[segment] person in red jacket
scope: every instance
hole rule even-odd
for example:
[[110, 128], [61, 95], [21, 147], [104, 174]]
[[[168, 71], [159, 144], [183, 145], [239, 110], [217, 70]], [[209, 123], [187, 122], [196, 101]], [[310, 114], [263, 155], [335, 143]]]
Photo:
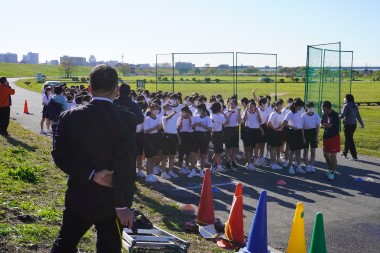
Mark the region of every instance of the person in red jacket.
[[7, 128], [8, 128], [10, 116], [10, 107], [12, 104], [11, 99], [11, 95], [15, 95], [15, 90], [10, 87], [6, 77], [1, 77], [0, 80], [0, 134], [4, 136], [8, 136]]

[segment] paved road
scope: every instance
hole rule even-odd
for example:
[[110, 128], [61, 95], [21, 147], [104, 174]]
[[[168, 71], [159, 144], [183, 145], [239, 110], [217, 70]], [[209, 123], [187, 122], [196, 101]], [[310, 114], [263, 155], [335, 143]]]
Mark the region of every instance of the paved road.
[[[234, 190], [234, 182], [243, 182], [244, 199], [245, 231], [248, 235], [261, 189], [266, 189], [268, 193], [268, 234], [269, 244], [275, 248], [285, 251], [291, 227], [296, 202], [302, 201], [305, 208], [305, 227], [307, 243], [309, 246], [316, 212], [322, 212], [324, 216], [325, 228], [328, 252], [340, 253], [359, 252], [376, 253], [380, 252], [380, 159], [366, 156], [360, 156], [360, 161], [356, 162], [339, 157], [338, 161], [340, 174], [334, 182], [327, 181], [324, 176], [326, 166], [320, 150], [317, 151], [317, 173], [304, 175], [290, 176], [284, 171], [272, 171], [264, 167], [255, 172], [249, 172], [242, 168], [229, 171], [218, 176], [212, 175], [212, 184], [221, 184], [215, 188], [214, 197], [216, 216], [227, 221]], [[41, 95], [16, 87], [12, 82], [16, 79], [10, 79], [11, 85], [17, 89], [13, 100], [12, 119], [26, 127], [38, 133], [41, 114]], [[171, 181], [163, 180], [151, 187], [166, 196], [182, 203], [198, 204], [202, 181], [199, 177], [190, 180], [181, 177]], [[22, 114], [25, 98], [29, 103], [29, 111], [34, 115], [26, 115]], [[370, 178], [375, 182], [356, 182], [355, 179], [360, 177], [364, 179]], [[283, 187], [276, 184], [279, 179], [285, 180], [287, 184]]]

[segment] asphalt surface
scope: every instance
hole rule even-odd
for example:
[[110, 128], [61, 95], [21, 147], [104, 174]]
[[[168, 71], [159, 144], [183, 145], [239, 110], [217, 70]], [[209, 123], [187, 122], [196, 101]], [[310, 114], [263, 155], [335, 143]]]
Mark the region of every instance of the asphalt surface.
[[[285, 252], [290, 233], [293, 216], [297, 202], [303, 202], [305, 210], [305, 227], [307, 246], [309, 248], [316, 212], [323, 212], [325, 231], [328, 252], [341, 253], [355, 252], [380, 253], [380, 159], [366, 156], [359, 155], [359, 161], [352, 161], [338, 156], [338, 175], [334, 182], [328, 181], [324, 176], [326, 166], [320, 147], [317, 152], [316, 174], [298, 175], [290, 176], [285, 169], [281, 171], [273, 171], [268, 168], [260, 167], [256, 172], [249, 172], [243, 166], [212, 177], [216, 217], [227, 222], [236, 182], [243, 182], [245, 232], [248, 236], [261, 189], [266, 189], [268, 194], [268, 234], [269, 246]], [[10, 83], [16, 90], [16, 94], [13, 98], [13, 103], [11, 116], [14, 121], [35, 132], [39, 132], [39, 124], [41, 117], [41, 94], [29, 91], [15, 86], [14, 81], [19, 79], [9, 79]], [[163, 180], [153, 185], [153, 189], [178, 202], [198, 205], [202, 182], [201, 178], [197, 177], [190, 179], [182, 176], [174, 180]], [[30, 115], [23, 114], [24, 100], [28, 100]], [[283, 186], [277, 185], [277, 182], [282, 179], [287, 183]], [[357, 178], [367, 179], [370, 181], [357, 182]]]

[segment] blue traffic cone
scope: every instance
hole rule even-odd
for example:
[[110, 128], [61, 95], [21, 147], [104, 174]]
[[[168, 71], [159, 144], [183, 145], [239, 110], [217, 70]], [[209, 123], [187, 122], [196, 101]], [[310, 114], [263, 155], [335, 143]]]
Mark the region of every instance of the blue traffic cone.
[[268, 253], [267, 226], [267, 194], [266, 190], [262, 190], [254, 217], [250, 233], [246, 247], [238, 251], [241, 253]]

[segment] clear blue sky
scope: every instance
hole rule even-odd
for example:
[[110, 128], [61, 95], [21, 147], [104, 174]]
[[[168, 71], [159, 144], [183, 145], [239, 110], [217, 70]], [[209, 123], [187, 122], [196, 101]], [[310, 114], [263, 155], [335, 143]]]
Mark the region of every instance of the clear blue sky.
[[[321, 0], [317, 1], [291, 0], [264, 1], [252, 0], [124, 0], [111, 0], [105, 1], [91, 0], [10, 0], [1, 2], [1, 33], [0, 52], [16, 52], [21, 60], [21, 55], [30, 51], [40, 53], [40, 61], [56, 59], [63, 55], [82, 56], [88, 58], [93, 53], [98, 60], [121, 60], [121, 54], [124, 54], [124, 61], [132, 63], [154, 63], [156, 53], [179, 52], [225, 51], [266, 52], [278, 54], [279, 65], [288, 66], [306, 65], [306, 45], [327, 42], [342, 41], [342, 49], [354, 51], [354, 65], [380, 66], [380, 35], [379, 31], [380, 17], [380, 0], [355, 1], [351, 0]], [[265, 64], [264, 60], [243, 60], [239, 63], [260, 65]], [[179, 59], [183, 60], [198, 61], [190, 56]], [[217, 61], [229, 61], [225, 58]]]

